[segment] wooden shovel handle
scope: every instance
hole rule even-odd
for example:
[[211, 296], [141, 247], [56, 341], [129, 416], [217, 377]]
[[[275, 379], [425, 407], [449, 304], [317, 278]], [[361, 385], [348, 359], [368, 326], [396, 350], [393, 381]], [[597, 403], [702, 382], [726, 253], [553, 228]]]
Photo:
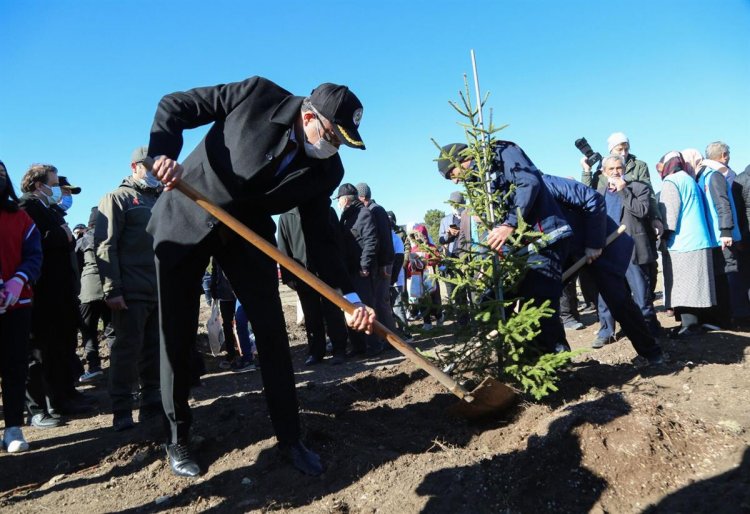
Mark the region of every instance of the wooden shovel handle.
[[[562, 282], [564, 283], [587, 263], [587, 258], [588, 257], [584, 256], [574, 263], [569, 269], [565, 271], [562, 278]], [[607, 238], [605, 244], [605, 248], [623, 233], [627, 230], [625, 225], [621, 225], [616, 231], [611, 233]]]
[[[179, 181], [174, 187], [197, 203], [201, 207], [251, 244], [285, 268], [320, 294], [347, 313], [352, 314], [357, 307], [332, 288], [294, 260], [284, 254], [276, 247], [257, 234], [223, 209], [215, 205], [199, 192], [183, 181]], [[434, 365], [382, 324], [376, 320], [373, 327], [376, 334], [384, 338], [390, 343], [401, 353], [440, 382], [444, 386], [455, 395], [467, 401], [474, 400], [469, 392], [448, 375]]]

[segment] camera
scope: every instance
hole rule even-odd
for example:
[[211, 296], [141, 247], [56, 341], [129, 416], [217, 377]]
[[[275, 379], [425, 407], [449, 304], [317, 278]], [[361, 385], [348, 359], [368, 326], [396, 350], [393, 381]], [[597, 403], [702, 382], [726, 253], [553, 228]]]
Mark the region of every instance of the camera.
[[602, 160], [601, 154], [593, 151], [590, 145], [584, 137], [583, 137], [575, 141], [575, 145], [581, 153], [583, 153], [586, 158], [586, 161], [589, 167], [593, 167], [594, 165]]

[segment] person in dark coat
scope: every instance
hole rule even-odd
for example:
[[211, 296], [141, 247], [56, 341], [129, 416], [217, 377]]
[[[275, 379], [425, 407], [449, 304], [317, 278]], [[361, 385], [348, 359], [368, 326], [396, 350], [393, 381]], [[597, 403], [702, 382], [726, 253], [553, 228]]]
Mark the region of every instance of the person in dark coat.
[[601, 296], [610, 308], [613, 318], [619, 323], [638, 354], [646, 359], [652, 364], [660, 364], [664, 362], [663, 354], [654, 337], [650, 332], [641, 312], [634, 302], [626, 283], [626, 271], [630, 264], [634, 246], [633, 239], [627, 234], [622, 234], [609, 245], [605, 246], [606, 236], [617, 230], [618, 225], [607, 216], [605, 202], [602, 195], [577, 181], [548, 175], [544, 175], [543, 180], [552, 197], [558, 202], [563, 214], [573, 230], [573, 236], [570, 240], [570, 252], [566, 266], [571, 265], [585, 255], [589, 261], [588, 271], [595, 282]]
[[83, 262], [83, 268], [81, 274], [81, 290], [79, 295], [80, 305], [82, 342], [84, 349], [88, 370], [80, 376], [79, 382], [86, 383], [95, 381], [103, 376], [99, 352], [98, 325], [101, 318], [104, 325], [104, 335], [110, 347], [114, 339], [114, 330], [111, 324], [111, 312], [104, 299], [104, 294], [96, 260], [96, 246], [94, 238], [98, 208], [94, 207], [91, 212], [88, 225], [88, 229], [76, 243], [76, 253], [82, 256]]
[[[373, 199], [370, 187], [366, 182], [356, 184], [359, 199], [371, 213], [376, 227], [378, 243], [377, 260], [377, 269], [372, 275], [373, 291], [373, 304], [379, 321], [392, 331], [397, 331], [390, 304], [390, 296], [391, 274], [395, 255], [391, 232], [391, 224], [386, 210]], [[387, 341], [383, 340], [383, 344], [388, 346]]]
[[[148, 155], [154, 158], [154, 174], [167, 186], [154, 209], [149, 228], [154, 238], [159, 288], [162, 357], [162, 399], [170, 429], [167, 451], [173, 472], [190, 477], [201, 472], [187, 444], [191, 419], [188, 401], [190, 385], [190, 353], [186, 348], [194, 345], [198, 322], [199, 298], [195, 293], [211, 254], [218, 260], [253, 325], [270, 416], [279, 444], [280, 454], [305, 473], [317, 475], [323, 472], [319, 457], [302, 445], [292, 363], [279, 294], [276, 264], [183, 194], [172, 190], [182, 179], [270, 242], [275, 242], [275, 226], [271, 216], [299, 207], [301, 218], [310, 220], [311, 225], [327, 220], [331, 196], [345, 173], [337, 150], [343, 144], [354, 148], [365, 149], [357, 128], [362, 116], [362, 103], [347, 87], [328, 83], [320, 85], [306, 98], [294, 95], [269, 80], [257, 76], [238, 82], [168, 94], [160, 100], [152, 127]], [[177, 161], [183, 145], [183, 130], [211, 124], [207, 134], [181, 165]], [[347, 320], [357, 330], [371, 330], [375, 314], [352, 295], [348, 296], [360, 307]]]
[[[607, 213], [617, 225], [626, 225], [626, 231], [634, 241], [634, 249], [631, 262], [626, 273], [626, 279], [634, 300], [640, 309], [653, 335], [658, 336], [661, 330], [653, 303], [650, 270], [657, 259], [656, 249], [650, 233], [651, 223], [649, 215], [651, 191], [646, 184], [636, 181], [627, 181], [624, 177], [625, 168], [624, 159], [619, 155], [611, 155], [604, 158], [602, 165], [603, 174], [609, 180], [597, 190], [605, 199]], [[600, 297], [598, 312], [601, 327], [592, 347], [600, 348], [615, 337], [614, 321], [606, 303]]]
[[[345, 183], [340, 186], [336, 197], [341, 213], [340, 221], [342, 245], [345, 265], [354, 289], [362, 300], [369, 305], [374, 303], [373, 296], [374, 287], [373, 276], [377, 270], [377, 251], [378, 245], [377, 228], [370, 211], [358, 198], [356, 188], [351, 184]], [[383, 349], [383, 343], [374, 336], [365, 336], [353, 331], [349, 333], [352, 346], [352, 354], [365, 354], [372, 356], [379, 354]]]
[[[548, 235], [548, 244], [529, 262], [530, 268], [519, 285], [517, 293], [520, 297], [534, 300], [535, 305], [541, 305], [546, 299], [555, 313], [550, 317], [540, 319], [541, 332], [537, 338], [538, 345], [543, 351], [554, 352], [566, 340], [559, 317], [559, 302], [562, 291], [562, 266], [567, 254], [567, 240], [572, 232], [558, 205], [547, 190], [540, 172], [518, 145], [507, 141], [494, 141], [491, 173], [494, 177], [491, 183], [492, 192], [499, 194], [498, 198], [507, 198], [507, 203], [504, 207], [505, 217], [492, 228], [487, 237], [487, 244], [496, 251], [501, 252], [504, 244], [517, 228], [520, 216], [535, 229]], [[472, 166], [472, 160], [461, 153], [468, 147], [464, 144], [456, 143], [444, 146], [441, 155], [456, 156], [452, 159], [438, 158], [438, 170], [445, 179], [463, 180], [466, 175], [465, 170]], [[457, 160], [461, 166], [454, 165]]]
[[[346, 353], [347, 333], [344, 315], [340, 309], [281, 266], [281, 281], [297, 292], [303, 312], [308, 342], [308, 356], [305, 362], [308, 366], [322, 362], [326, 352], [326, 332], [331, 339], [333, 356], [330, 364], [342, 364]], [[308, 241], [300, 219], [299, 210], [295, 208], [279, 217], [278, 242], [279, 248], [283, 253], [292, 258], [330, 286], [339, 289], [343, 289], [341, 285], [349, 280], [344, 268], [342, 250], [339, 245], [331, 246], [327, 252], [308, 253], [308, 247], [316, 245], [315, 241]], [[329, 227], [310, 227], [315, 231], [338, 230], [338, 221], [334, 211], [330, 208]], [[321, 256], [325, 255], [323, 262], [312, 262], [312, 254]], [[331, 273], [331, 269], [339, 269], [341, 273]]]
[[91, 410], [91, 403], [74, 388], [78, 375], [74, 376], [70, 364], [70, 353], [75, 351], [79, 313], [77, 303], [77, 272], [74, 268], [74, 242], [72, 233], [56, 204], [61, 196], [56, 167], [46, 164], [35, 164], [28, 169], [22, 180], [22, 195], [19, 205], [34, 221], [42, 237], [43, 260], [40, 277], [34, 288], [35, 297], [32, 318], [31, 354], [27, 382], [27, 409], [31, 417], [32, 425], [45, 428], [57, 426], [61, 423], [60, 415], [80, 414]]

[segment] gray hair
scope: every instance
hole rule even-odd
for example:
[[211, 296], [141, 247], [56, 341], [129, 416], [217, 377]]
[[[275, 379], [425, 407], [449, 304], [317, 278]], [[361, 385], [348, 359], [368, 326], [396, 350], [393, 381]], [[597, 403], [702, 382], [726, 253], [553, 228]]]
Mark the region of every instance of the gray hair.
[[618, 155], [610, 155], [603, 158], [602, 163], [602, 168], [605, 168], [608, 162], [612, 160], [616, 160], [620, 162], [620, 163], [624, 168], [626, 165], [625, 160], [621, 155], [617, 154]]
[[345, 205], [348, 206], [352, 204], [354, 202], [358, 200], [358, 196], [356, 195], [343, 195], [339, 198], [344, 198], [345, 202]]
[[715, 160], [721, 158], [724, 153], [729, 153], [730, 149], [728, 145], [720, 141], [715, 142], [711, 143], [706, 147], [705, 154], [705, 158]]

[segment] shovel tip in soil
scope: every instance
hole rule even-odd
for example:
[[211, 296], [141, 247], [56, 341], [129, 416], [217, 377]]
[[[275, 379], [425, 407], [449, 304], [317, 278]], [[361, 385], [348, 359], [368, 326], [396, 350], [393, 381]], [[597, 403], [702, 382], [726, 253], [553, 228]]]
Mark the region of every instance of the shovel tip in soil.
[[505, 412], [516, 403], [518, 396], [517, 391], [509, 386], [495, 379], [487, 377], [474, 389], [470, 393], [465, 399], [455, 404], [447, 409], [450, 414], [472, 420], [477, 420], [496, 416]]

